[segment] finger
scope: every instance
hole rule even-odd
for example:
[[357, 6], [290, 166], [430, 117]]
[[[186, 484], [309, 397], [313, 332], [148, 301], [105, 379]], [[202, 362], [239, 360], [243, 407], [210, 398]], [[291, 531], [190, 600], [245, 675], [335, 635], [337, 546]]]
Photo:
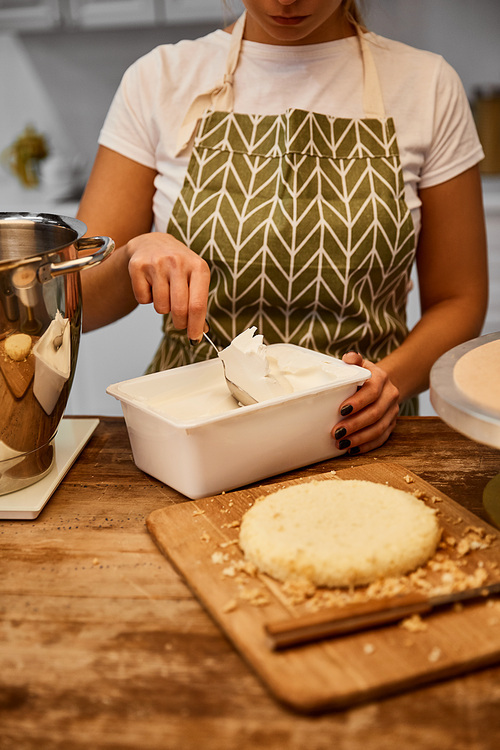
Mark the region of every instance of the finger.
[[384, 413], [383, 417], [374, 423], [364, 426], [360, 429], [353, 432], [336, 443], [339, 450], [348, 450], [350, 454], [363, 453], [367, 452], [381, 445], [386, 441], [393, 430], [396, 424], [399, 411], [397, 407], [391, 407], [388, 411]]
[[131, 273], [130, 276], [132, 288], [135, 298], [139, 304], [150, 304], [153, 300], [153, 291], [148, 279], [144, 276]]
[[[189, 289], [187, 277], [182, 271], [175, 269], [171, 272], [169, 281], [170, 291], [170, 313], [173, 326], [178, 330], [183, 330], [187, 328], [188, 320]], [[160, 312], [157, 306], [163, 298], [166, 283], [162, 280], [161, 288], [158, 291], [158, 298], [156, 295], [156, 289], [153, 287], [153, 294], [155, 305], [155, 309]]]
[[193, 272], [190, 279], [189, 290], [189, 299], [187, 329], [188, 339], [197, 341], [201, 340], [204, 331], [207, 327], [206, 323], [208, 298], [210, 281], [210, 272], [208, 266], [205, 264]]
[[348, 438], [352, 440], [352, 436], [359, 431], [376, 424], [385, 419], [385, 415], [389, 414], [390, 418], [397, 416], [399, 412], [399, 392], [389, 380], [384, 389], [372, 400], [364, 407], [358, 410], [354, 397], [351, 399], [354, 405], [352, 413], [334, 426], [332, 433], [337, 440]]
[[[162, 271], [155, 265], [147, 260], [138, 251], [131, 251], [131, 256], [128, 265], [129, 274], [134, 295], [139, 304], [148, 304], [155, 301], [155, 308], [158, 312], [165, 313], [170, 312], [170, 293], [167, 274], [162, 274], [165, 280], [166, 286], [158, 285], [158, 276]], [[134, 248], [138, 246], [132, 242], [128, 244]]]
[[362, 366], [363, 361], [363, 357], [357, 352], [352, 351], [345, 353], [342, 357], [342, 361], [347, 364], [351, 364], [359, 366]]
[[378, 400], [383, 392], [386, 391], [385, 396], [386, 400], [397, 400], [399, 396], [399, 391], [392, 383], [385, 372], [380, 368], [367, 360], [363, 360], [363, 367], [371, 372], [371, 377], [350, 397], [340, 404], [340, 414], [344, 417], [361, 411]]
[[376, 430], [371, 430], [361, 431], [353, 436], [351, 445], [348, 450], [349, 454], [353, 455], [366, 453], [379, 447], [385, 443], [395, 428], [397, 420], [397, 414], [391, 419], [389, 419], [387, 424], [382, 430], [380, 424]]
[[[369, 367], [365, 366], [370, 364], [368, 360], [364, 360], [361, 354], [352, 351], [345, 353], [342, 357], [342, 361], [347, 364], [354, 365], [361, 367], [365, 367], [365, 369], [369, 369]], [[347, 416], [354, 411], [356, 406], [356, 410], [363, 408], [362, 403], [359, 399], [354, 401], [354, 405], [352, 402], [352, 396], [341, 403], [339, 409], [341, 416]]]

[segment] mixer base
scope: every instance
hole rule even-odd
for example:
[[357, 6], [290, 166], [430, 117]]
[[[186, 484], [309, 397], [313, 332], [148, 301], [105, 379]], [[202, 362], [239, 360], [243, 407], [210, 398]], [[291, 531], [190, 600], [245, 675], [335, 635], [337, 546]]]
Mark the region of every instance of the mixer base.
[[40, 513], [55, 491], [69, 469], [85, 446], [99, 423], [98, 418], [78, 419], [65, 418], [61, 422], [56, 436], [53, 442], [53, 448], [54, 456], [47, 473], [37, 481], [24, 488], [0, 496], [0, 519], [19, 520], [26, 520], [35, 519]]

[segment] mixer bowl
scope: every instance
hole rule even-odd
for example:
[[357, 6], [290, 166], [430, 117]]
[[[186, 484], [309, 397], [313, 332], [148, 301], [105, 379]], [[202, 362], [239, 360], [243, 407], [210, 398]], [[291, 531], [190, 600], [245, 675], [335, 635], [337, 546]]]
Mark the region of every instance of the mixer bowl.
[[0, 495], [19, 490], [38, 481], [51, 470], [54, 458], [54, 439], [68, 399], [75, 372], [81, 332], [81, 289], [79, 272], [103, 261], [114, 249], [114, 242], [108, 237], [84, 237], [87, 227], [79, 220], [54, 214], [21, 212], [11, 213], [0, 212]]

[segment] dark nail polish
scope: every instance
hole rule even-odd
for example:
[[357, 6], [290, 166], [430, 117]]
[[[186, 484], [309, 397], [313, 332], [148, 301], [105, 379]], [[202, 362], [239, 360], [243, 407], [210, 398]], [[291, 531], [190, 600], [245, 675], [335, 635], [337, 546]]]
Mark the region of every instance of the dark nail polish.
[[359, 446], [355, 446], [351, 448], [349, 452], [349, 455], [356, 455], [360, 453], [360, 448]]
[[191, 345], [194, 346], [198, 345], [200, 343], [201, 339], [189, 339]]
[[346, 430], [344, 427], [340, 427], [342, 428], [339, 428], [335, 431], [334, 436], [336, 440], [340, 440], [342, 438], [346, 435]]
[[342, 450], [349, 448], [349, 447], [351, 444], [350, 440], [346, 439], [339, 441], [339, 449]]
[[346, 416], [350, 414], [353, 410], [353, 409], [352, 405], [348, 404], [349, 405], [344, 405], [340, 410], [340, 412], [342, 416]]

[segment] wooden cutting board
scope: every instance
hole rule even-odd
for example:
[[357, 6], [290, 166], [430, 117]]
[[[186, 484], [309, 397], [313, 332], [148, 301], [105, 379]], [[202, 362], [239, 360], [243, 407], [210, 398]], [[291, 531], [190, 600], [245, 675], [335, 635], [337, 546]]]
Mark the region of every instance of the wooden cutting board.
[[[147, 527], [158, 545], [195, 594], [275, 697], [297, 711], [311, 713], [344, 708], [434, 681], [455, 676], [500, 661], [500, 602], [498, 598], [437, 612], [416, 623], [418, 631], [398, 624], [277, 652], [271, 651], [264, 632], [264, 624], [311, 611], [311, 602], [293, 603], [285, 596], [282, 585], [264, 575], [253, 577], [237, 570], [244, 558], [237, 543], [239, 520], [256, 498], [282, 487], [302, 481], [312, 481], [311, 477], [262, 487], [249, 488], [196, 501], [190, 501], [154, 511], [147, 519]], [[500, 533], [401, 465], [381, 462], [318, 475], [314, 479], [359, 479], [387, 483], [400, 489], [423, 494], [423, 501], [437, 509], [445, 541], [439, 553], [443, 563], [434, 571], [426, 569], [424, 577], [430, 586], [446, 579], [448, 561], [465, 575], [478, 576], [485, 570], [488, 578], [479, 585], [500, 581]], [[487, 547], [466, 551], [472, 534], [474, 539]]]

